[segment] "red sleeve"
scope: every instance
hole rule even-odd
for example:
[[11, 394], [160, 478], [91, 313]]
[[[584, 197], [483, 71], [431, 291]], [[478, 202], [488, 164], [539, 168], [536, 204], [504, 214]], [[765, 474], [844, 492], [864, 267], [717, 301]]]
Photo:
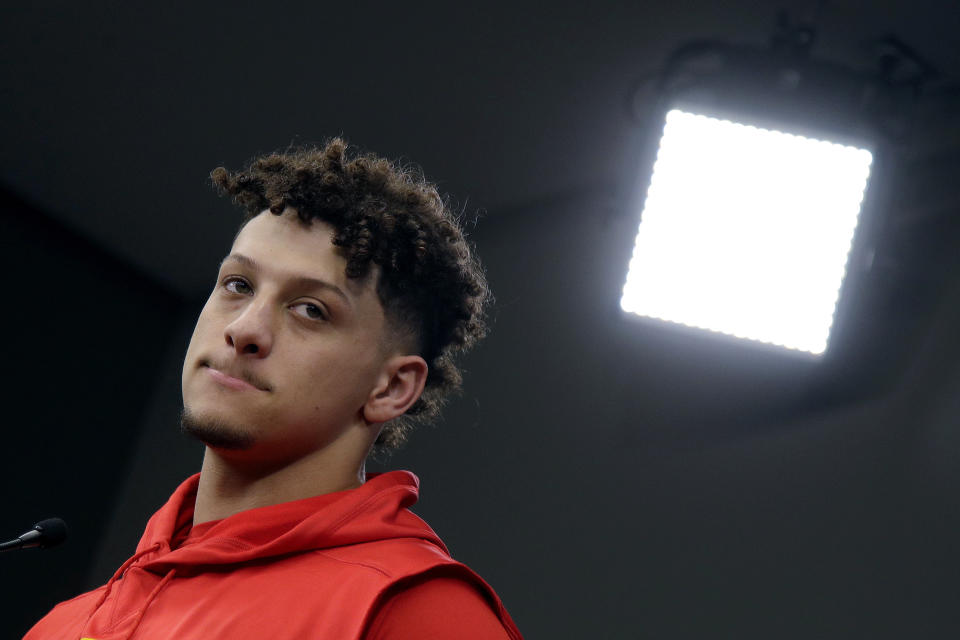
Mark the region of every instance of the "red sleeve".
[[376, 614], [365, 636], [365, 640], [511, 640], [495, 612], [480, 593], [466, 581], [450, 577], [431, 577], [389, 597]]

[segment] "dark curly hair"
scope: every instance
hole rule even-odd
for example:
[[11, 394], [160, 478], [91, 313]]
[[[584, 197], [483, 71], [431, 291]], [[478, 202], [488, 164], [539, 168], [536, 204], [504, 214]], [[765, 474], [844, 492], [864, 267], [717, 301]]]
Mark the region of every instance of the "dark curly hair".
[[307, 227], [316, 219], [330, 224], [335, 230], [333, 241], [347, 261], [346, 276], [357, 279], [366, 278], [373, 263], [381, 268], [376, 290], [391, 329], [407, 340], [430, 367], [423, 394], [405, 415], [386, 423], [376, 443], [378, 450], [394, 449], [403, 443], [413, 423], [433, 420], [451, 392], [459, 391], [462, 379], [453, 357], [473, 346], [486, 333], [485, 308], [491, 297], [481, 265], [473, 255], [457, 220], [435, 186], [425, 181], [421, 172], [374, 155], [357, 153], [340, 138], [332, 138], [322, 147], [300, 147], [255, 158], [240, 172], [231, 172], [220, 166], [210, 173], [215, 186], [246, 211], [240, 227], [267, 209], [278, 216], [289, 206]]

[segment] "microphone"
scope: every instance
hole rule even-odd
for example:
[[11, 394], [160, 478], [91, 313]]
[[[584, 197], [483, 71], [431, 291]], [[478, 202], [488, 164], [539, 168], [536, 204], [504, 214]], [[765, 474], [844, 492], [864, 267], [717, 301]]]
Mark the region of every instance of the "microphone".
[[37, 523], [32, 529], [15, 539], [0, 544], [0, 552], [18, 549], [35, 548], [49, 548], [57, 545], [64, 541], [67, 535], [66, 523], [61, 518], [50, 518]]

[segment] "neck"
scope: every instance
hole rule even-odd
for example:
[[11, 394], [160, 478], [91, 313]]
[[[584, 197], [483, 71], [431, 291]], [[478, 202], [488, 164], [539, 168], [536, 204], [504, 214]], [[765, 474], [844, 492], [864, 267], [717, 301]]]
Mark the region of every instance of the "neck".
[[231, 455], [226, 455], [207, 446], [202, 466], [193, 520], [193, 525], [224, 518], [242, 511], [359, 487], [365, 482], [365, 456], [358, 458], [342, 454], [334, 444], [285, 464], [276, 466], [255, 465]]

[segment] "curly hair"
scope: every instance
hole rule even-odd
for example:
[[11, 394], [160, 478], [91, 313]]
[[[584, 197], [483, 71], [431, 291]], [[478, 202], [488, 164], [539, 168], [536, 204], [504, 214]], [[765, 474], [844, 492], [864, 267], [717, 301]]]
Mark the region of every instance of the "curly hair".
[[375, 263], [381, 270], [375, 289], [390, 327], [409, 341], [430, 367], [423, 394], [404, 415], [385, 424], [375, 444], [378, 450], [396, 449], [404, 442], [413, 423], [433, 421], [451, 393], [460, 391], [462, 378], [453, 358], [473, 345], [486, 334], [485, 308], [491, 297], [483, 270], [465, 239], [460, 224], [433, 184], [427, 183], [421, 172], [371, 154], [358, 154], [341, 138], [332, 138], [322, 147], [300, 147], [255, 158], [239, 173], [218, 166], [210, 175], [220, 195], [228, 195], [245, 211], [240, 228], [265, 210], [279, 216], [290, 206], [307, 227], [316, 219], [334, 227], [334, 244], [345, 258], [347, 278], [365, 279]]

